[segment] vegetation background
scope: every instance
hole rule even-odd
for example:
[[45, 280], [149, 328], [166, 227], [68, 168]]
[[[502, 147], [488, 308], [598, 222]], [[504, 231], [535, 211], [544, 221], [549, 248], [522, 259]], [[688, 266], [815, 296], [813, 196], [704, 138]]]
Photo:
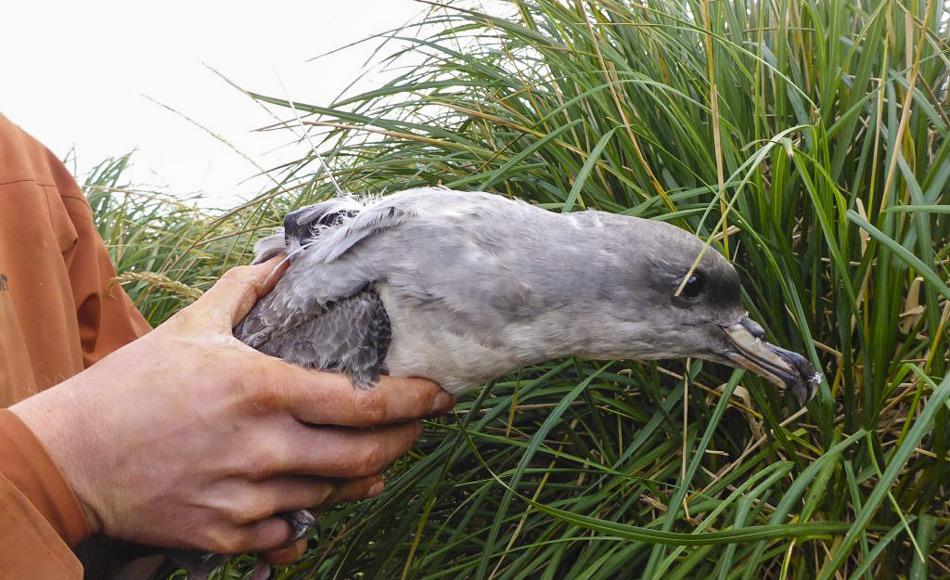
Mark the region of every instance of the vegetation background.
[[[950, 206], [944, 204], [950, 176], [948, 3], [937, 0], [562, 0], [510, 0], [482, 13], [473, 2], [434, 3], [426, 20], [380, 36], [378, 58], [395, 72], [392, 81], [365, 93], [344, 95], [333, 103], [289, 103], [279, 96], [248, 95], [279, 111], [273, 126], [309, 151], [303, 127], [346, 191], [378, 194], [432, 184], [518, 196], [556, 212], [597, 209], [669, 221], [712, 241], [743, 273], [745, 304], [774, 342], [806, 353], [828, 378], [806, 410], [790, 409], [770, 385], [751, 375], [699, 361], [652, 364], [563, 360], [523, 370], [463, 399], [450, 419], [431, 422], [411, 455], [392, 469], [382, 497], [337, 508], [320, 516], [320, 530], [304, 560], [277, 573], [279, 578], [790, 578], [950, 578], [948, 317], [950, 313]], [[226, 268], [249, 260], [253, 241], [278, 223], [287, 210], [333, 196], [335, 191], [312, 152], [293, 163], [268, 170], [274, 188], [228, 211], [203, 211], [192, 201], [134, 189], [121, 178], [129, 157], [106, 161], [86, 179], [86, 189], [125, 286], [155, 325], [205, 290]], [[249, 556], [220, 571], [220, 577], [239, 577], [251, 568]]]

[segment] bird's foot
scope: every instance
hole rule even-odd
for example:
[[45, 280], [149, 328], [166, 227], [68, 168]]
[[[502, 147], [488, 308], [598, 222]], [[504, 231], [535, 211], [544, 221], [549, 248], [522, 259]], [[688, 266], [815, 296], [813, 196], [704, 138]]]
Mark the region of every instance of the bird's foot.
[[316, 518], [310, 511], [304, 510], [295, 510], [297, 511], [287, 512], [277, 515], [291, 526], [291, 536], [286, 545], [290, 545], [307, 536], [311, 533], [316, 524]]

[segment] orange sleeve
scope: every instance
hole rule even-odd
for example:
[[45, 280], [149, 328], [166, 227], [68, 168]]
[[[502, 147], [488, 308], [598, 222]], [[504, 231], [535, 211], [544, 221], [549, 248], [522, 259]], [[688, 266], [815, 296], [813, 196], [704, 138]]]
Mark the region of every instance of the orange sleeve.
[[[114, 269], [93, 223], [91, 210], [75, 181], [54, 154], [0, 114], [0, 407], [8, 406], [69, 378], [150, 329], [121, 287], [113, 283]], [[86, 534], [86, 523], [78, 503], [51, 459], [31, 431], [11, 413], [3, 409], [0, 413], [0, 580], [26, 578], [79, 579], [83, 574], [81, 564], [68, 547]]]
[[16, 415], [4, 408], [0, 412], [0, 529], [0, 580], [25, 578], [50, 579], [82, 578], [82, 565], [66, 544], [75, 545], [89, 533], [88, 526], [77, 500], [41, 444]]
[[17, 415], [6, 409], [0, 409], [0, 472], [9, 483], [17, 487], [67, 544], [74, 546], [90, 534], [89, 527], [77, 499], [41, 443]]
[[66, 257], [69, 276], [75, 302], [84, 366], [88, 367], [115, 350], [148, 332], [151, 328], [118, 283], [114, 282], [116, 273], [104, 244], [94, 225], [90, 206], [73, 178], [63, 164], [53, 157], [50, 161], [52, 175], [78, 239], [73, 252]]

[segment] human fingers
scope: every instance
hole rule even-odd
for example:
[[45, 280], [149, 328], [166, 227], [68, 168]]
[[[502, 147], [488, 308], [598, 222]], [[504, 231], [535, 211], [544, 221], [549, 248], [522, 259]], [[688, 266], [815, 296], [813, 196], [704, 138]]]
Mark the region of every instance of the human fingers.
[[327, 479], [308, 476], [281, 474], [266, 480], [250, 484], [246, 481], [235, 483], [235, 488], [217, 503], [219, 508], [231, 523], [241, 526], [264, 520], [276, 514], [319, 506], [326, 503], [338, 493], [338, 483]]
[[197, 301], [186, 309], [194, 314], [199, 314], [201, 318], [218, 327], [230, 329], [244, 318], [258, 300], [272, 290], [287, 266], [282, 256], [277, 256], [263, 263], [251, 266], [241, 266], [230, 269]]
[[[326, 499], [320, 503], [320, 507], [328, 507], [333, 504], [345, 501], [354, 501], [379, 495], [383, 488], [383, 480], [379, 475], [365, 478], [350, 480], [336, 480], [333, 493]], [[272, 565], [288, 565], [299, 559], [307, 549], [307, 539], [301, 539], [289, 545], [265, 552], [260, 555]]]
[[294, 532], [290, 523], [279, 517], [274, 516], [242, 526], [222, 528], [216, 532], [211, 530], [205, 530], [209, 537], [208, 548], [213, 552], [220, 554], [232, 554], [254, 552], [263, 552], [284, 547], [291, 539]]
[[303, 538], [287, 546], [263, 552], [261, 555], [266, 561], [273, 565], [281, 566], [291, 564], [300, 558], [306, 552], [307, 546], [307, 539]]
[[247, 460], [254, 468], [254, 476], [264, 480], [286, 474], [291, 474], [350, 479], [371, 477], [378, 474], [409, 450], [421, 432], [421, 423], [417, 421], [383, 426], [372, 429], [356, 429], [333, 427], [308, 427], [300, 425], [297, 429], [288, 430], [279, 438], [268, 438], [271, 442], [256, 445], [256, 449], [249, 450]]
[[378, 496], [384, 490], [384, 482], [382, 476], [376, 475], [367, 477], [340, 481], [335, 487], [334, 492], [318, 507], [326, 508], [340, 502], [355, 501]]
[[292, 475], [277, 477], [254, 486], [252, 496], [245, 506], [238, 507], [232, 518], [235, 523], [242, 525], [261, 520], [276, 514], [303, 509], [327, 508], [337, 503], [345, 501], [354, 501], [379, 495], [383, 489], [383, 481], [381, 476], [375, 475], [350, 479], [322, 478]]
[[[229, 554], [241, 552], [264, 552], [271, 563], [290, 563], [298, 558], [306, 544], [299, 541], [286, 545], [295, 532], [289, 522], [273, 514], [322, 503], [332, 496], [335, 502], [350, 498], [355, 499], [366, 497], [372, 493], [378, 494], [382, 489], [380, 477], [368, 477], [335, 484], [329, 481], [316, 481], [312, 478], [281, 478], [256, 487], [253, 492], [262, 499], [257, 503], [259, 511], [246, 510], [237, 518], [239, 526], [212, 538], [214, 552]], [[254, 519], [267, 512], [271, 512], [260, 519]]]
[[445, 413], [454, 405], [455, 399], [430, 380], [382, 376], [376, 385], [367, 389], [356, 388], [343, 374], [309, 371], [297, 368], [286, 369], [287, 375], [283, 381], [288, 411], [298, 420], [310, 424], [366, 427], [415, 419]]

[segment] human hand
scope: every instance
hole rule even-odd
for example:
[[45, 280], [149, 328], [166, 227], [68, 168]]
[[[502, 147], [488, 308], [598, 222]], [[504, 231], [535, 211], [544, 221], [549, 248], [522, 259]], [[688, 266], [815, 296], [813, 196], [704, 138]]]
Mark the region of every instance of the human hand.
[[284, 547], [291, 533], [288, 523], [273, 514], [375, 495], [382, 491], [381, 471], [407, 451], [422, 430], [419, 418], [448, 411], [455, 401], [429, 380], [384, 378], [371, 390], [355, 389], [343, 375], [305, 370], [257, 352], [234, 338], [231, 329], [274, 284], [274, 260], [259, 265], [232, 269], [201, 298], [149, 334], [119, 350], [78, 375], [11, 408], [36, 434], [78, 497], [91, 528], [117, 538], [154, 545], [230, 553], [273, 550], [270, 560], [284, 563], [299, 553], [300, 546]]

